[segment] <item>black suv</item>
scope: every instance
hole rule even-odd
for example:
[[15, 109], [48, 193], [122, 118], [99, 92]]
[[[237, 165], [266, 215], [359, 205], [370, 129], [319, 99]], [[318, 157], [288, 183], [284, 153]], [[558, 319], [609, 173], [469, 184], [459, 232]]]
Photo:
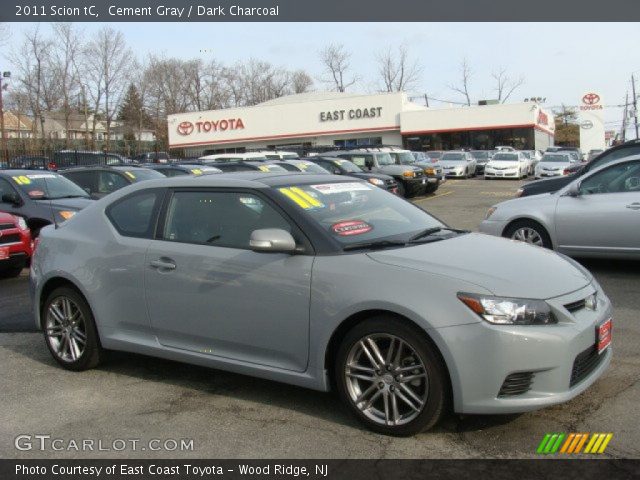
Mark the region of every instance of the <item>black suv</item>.
[[91, 167], [81, 167], [71, 168], [59, 171], [59, 173], [80, 187], [94, 199], [98, 199], [103, 197], [132, 183], [159, 178], [164, 178], [164, 175], [152, 169], [130, 166], [93, 166]]
[[131, 163], [131, 161], [118, 154], [106, 152], [94, 151], [64, 150], [52, 153], [51, 164], [49, 168], [53, 170], [77, 166], [108, 165], [115, 165], [127, 163]]
[[535, 181], [523, 185], [518, 191], [517, 196], [521, 197], [546, 193], [551, 193], [561, 189], [577, 178], [596, 168], [607, 164], [615, 160], [632, 155], [640, 154], [640, 140], [632, 140], [606, 150], [589, 162], [583, 165], [578, 171], [573, 174], [554, 178]]
[[342, 158], [332, 157], [317, 156], [302, 159], [307, 161], [312, 162], [320, 166], [329, 172], [338, 175], [346, 175], [365, 180], [372, 184], [396, 194], [398, 193], [398, 185], [395, 179], [389, 175], [369, 173], [364, 172], [363, 170], [352, 162]]
[[170, 161], [170, 155], [166, 152], [145, 152], [132, 157], [132, 160], [142, 163], [148, 163], [146, 162], [157, 163], [166, 163]]
[[27, 170], [0, 170], [0, 210], [24, 218], [34, 237], [37, 237], [41, 228], [47, 225], [60, 223], [70, 218], [78, 211], [92, 203], [88, 194], [72, 182], [54, 172]]
[[197, 176], [205, 174], [219, 173], [222, 171], [215, 167], [198, 164], [174, 163], [163, 163], [161, 164], [154, 163], [150, 164], [140, 165], [158, 172], [167, 177], [183, 176], [188, 175], [193, 175]]

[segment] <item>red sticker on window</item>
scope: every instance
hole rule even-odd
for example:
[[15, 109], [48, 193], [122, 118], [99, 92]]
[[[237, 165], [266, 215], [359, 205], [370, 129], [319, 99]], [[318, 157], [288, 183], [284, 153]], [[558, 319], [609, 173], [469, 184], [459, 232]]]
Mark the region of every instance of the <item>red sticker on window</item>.
[[331, 230], [336, 234], [342, 236], [347, 236], [358, 235], [366, 233], [372, 230], [374, 228], [365, 222], [360, 220], [354, 220], [350, 221], [345, 221], [334, 224], [331, 226]]
[[41, 197], [45, 196], [45, 192], [40, 190], [30, 190], [27, 194], [31, 197]]

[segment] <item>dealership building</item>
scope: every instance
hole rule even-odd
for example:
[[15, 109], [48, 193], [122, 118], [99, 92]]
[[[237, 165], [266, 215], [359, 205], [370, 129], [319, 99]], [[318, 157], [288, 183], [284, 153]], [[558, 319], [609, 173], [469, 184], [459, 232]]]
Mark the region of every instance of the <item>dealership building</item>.
[[349, 147], [380, 145], [398, 145], [413, 150], [449, 150], [462, 148], [491, 149], [498, 145], [508, 145], [527, 150], [538, 149], [543, 150], [554, 143], [554, 116], [533, 102], [440, 108], [429, 108], [410, 101], [405, 93], [385, 93], [366, 95], [332, 92], [313, 92], [282, 97], [249, 107], [182, 113], [168, 116], [168, 136], [170, 149], [183, 152], [185, 156], [197, 156], [206, 153], [238, 152], [257, 149], [311, 149], [322, 146]]

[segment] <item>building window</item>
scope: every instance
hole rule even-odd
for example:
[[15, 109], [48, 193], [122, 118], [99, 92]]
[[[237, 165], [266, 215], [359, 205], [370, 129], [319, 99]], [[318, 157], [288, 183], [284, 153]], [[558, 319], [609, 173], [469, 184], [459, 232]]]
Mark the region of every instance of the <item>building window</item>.
[[477, 150], [491, 150], [500, 145], [510, 146], [524, 150], [532, 150], [536, 148], [536, 137], [534, 128], [506, 128], [502, 129], [482, 130], [433, 133], [402, 138], [405, 148], [416, 151], [443, 150], [455, 150], [466, 148]]
[[334, 140], [333, 144], [337, 147], [344, 148], [352, 148], [370, 146], [375, 146], [382, 145], [382, 137], [365, 137], [367, 138], [344, 139], [338, 140]]

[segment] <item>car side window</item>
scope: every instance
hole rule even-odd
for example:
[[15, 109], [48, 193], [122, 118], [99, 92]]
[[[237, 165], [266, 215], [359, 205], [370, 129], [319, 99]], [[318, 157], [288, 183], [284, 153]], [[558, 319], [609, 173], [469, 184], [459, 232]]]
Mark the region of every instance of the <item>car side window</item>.
[[169, 241], [217, 246], [242, 249], [248, 249], [251, 232], [258, 229], [277, 228], [292, 232], [291, 225], [282, 215], [260, 197], [249, 193], [210, 191], [175, 191], [168, 205], [162, 238]]
[[611, 193], [640, 192], [640, 162], [629, 162], [612, 166], [601, 171], [585, 179], [580, 186], [580, 193], [584, 195], [594, 194]]
[[63, 177], [64, 176], [76, 184], [90, 193], [95, 193], [97, 189], [97, 177], [96, 172], [87, 171], [85, 172], [73, 172], [63, 173]]
[[7, 180], [3, 178], [0, 178], [0, 201], [2, 197], [2, 196], [6, 194], [12, 194], [16, 193], [16, 192]]
[[124, 187], [130, 184], [121, 174], [109, 171], [100, 171], [98, 179], [98, 193], [102, 193], [106, 194], [111, 193]]
[[160, 202], [161, 190], [146, 190], [134, 193], [119, 200], [110, 206], [106, 212], [109, 219], [119, 233], [124, 236], [140, 238], [152, 238], [155, 225], [154, 221]]
[[350, 160], [359, 167], [364, 168], [366, 167], [366, 158], [367, 157], [363, 156], [353, 155], [355, 156], [351, 156]]

